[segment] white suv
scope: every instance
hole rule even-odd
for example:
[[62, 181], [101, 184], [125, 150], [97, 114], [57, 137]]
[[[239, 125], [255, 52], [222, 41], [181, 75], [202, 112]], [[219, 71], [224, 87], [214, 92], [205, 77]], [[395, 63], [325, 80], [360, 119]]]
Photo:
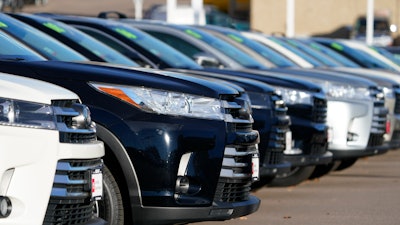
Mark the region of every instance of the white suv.
[[102, 197], [102, 158], [104, 154], [103, 142], [97, 140], [95, 124], [90, 120], [90, 113], [87, 107], [81, 104], [77, 95], [63, 88], [41, 81], [0, 73], [0, 224], [14, 225], [39, 224], [104, 224], [106, 223], [95, 216], [96, 201]]

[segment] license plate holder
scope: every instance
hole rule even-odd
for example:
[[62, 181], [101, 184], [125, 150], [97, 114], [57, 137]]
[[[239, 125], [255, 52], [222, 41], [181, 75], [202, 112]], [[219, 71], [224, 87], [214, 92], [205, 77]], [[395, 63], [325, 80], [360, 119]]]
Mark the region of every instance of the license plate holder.
[[103, 197], [103, 174], [101, 169], [95, 169], [91, 171], [91, 199], [94, 201], [101, 200]]

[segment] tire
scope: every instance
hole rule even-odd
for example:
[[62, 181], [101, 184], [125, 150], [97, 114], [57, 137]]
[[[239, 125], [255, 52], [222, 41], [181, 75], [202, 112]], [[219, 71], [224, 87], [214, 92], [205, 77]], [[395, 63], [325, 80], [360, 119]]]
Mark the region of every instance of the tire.
[[353, 158], [349, 159], [341, 160], [341, 163], [339, 165], [335, 170], [336, 171], [340, 171], [348, 168], [352, 166], [357, 162], [358, 158]]
[[124, 225], [124, 209], [123, 205], [122, 196], [116, 181], [111, 173], [108, 168], [104, 164], [103, 173], [103, 199], [98, 202], [98, 216], [103, 219], [107, 221], [109, 225]]
[[276, 176], [268, 185], [270, 187], [285, 187], [297, 185], [304, 181], [305, 180], [307, 180], [314, 171], [316, 166], [305, 166], [301, 167], [292, 167], [290, 172], [288, 174]]
[[309, 178], [310, 180], [319, 178], [328, 174], [331, 172], [336, 170], [336, 168], [340, 165], [341, 161], [337, 161], [337, 160], [335, 161], [325, 165], [317, 165], [314, 171], [310, 176]]

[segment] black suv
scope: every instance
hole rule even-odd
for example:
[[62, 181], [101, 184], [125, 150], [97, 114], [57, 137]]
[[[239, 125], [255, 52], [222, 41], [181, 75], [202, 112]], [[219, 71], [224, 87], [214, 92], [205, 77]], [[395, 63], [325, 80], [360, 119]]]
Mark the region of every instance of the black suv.
[[257, 177], [257, 167], [259, 135], [252, 127], [253, 120], [247, 99], [236, 90], [228, 86], [182, 74], [149, 69], [135, 69], [76, 62], [46, 61], [6, 34], [6, 30], [18, 23], [7, 15], [0, 14], [1, 28], [0, 71], [43, 80], [64, 87], [77, 93], [92, 112], [92, 120], [96, 122], [98, 138], [104, 142], [105, 150], [104, 164], [109, 168], [115, 181], [114, 185], [105, 187], [104, 200], [99, 208], [99, 214], [112, 224], [169, 224], [186, 223], [211, 220], [226, 220], [250, 214], [258, 209], [260, 202], [258, 198], [250, 194], [250, 186]]

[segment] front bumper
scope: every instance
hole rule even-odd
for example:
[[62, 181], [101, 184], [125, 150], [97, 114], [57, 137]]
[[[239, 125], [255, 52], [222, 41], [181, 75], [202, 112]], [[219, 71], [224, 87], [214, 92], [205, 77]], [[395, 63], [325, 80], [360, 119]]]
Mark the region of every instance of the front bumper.
[[269, 165], [265, 165], [260, 166], [260, 179], [272, 177], [276, 176], [278, 174], [284, 173], [288, 173], [290, 170], [292, 166], [292, 163], [290, 162], [285, 162], [285, 161], [279, 164]]
[[[57, 163], [61, 160], [77, 159], [81, 161], [86, 161], [103, 157], [104, 153], [104, 147], [102, 142], [98, 141], [92, 143], [80, 144], [59, 143], [59, 132], [52, 130], [23, 128], [7, 126], [0, 126], [0, 140], [2, 144], [0, 151], [2, 158], [0, 165], [0, 183], [6, 184], [0, 187], [0, 195], [6, 196], [10, 198], [12, 205], [12, 210], [10, 215], [6, 218], [0, 218], [0, 224], [12, 224], [16, 225], [35, 224], [42, 224], [47, 210], [49, 206], [49, 200], [52, 194], [52, 189], [54, 182]], [[62, 218], [69, 219], [73, 218], [65, 214]]]
[[377, 155], [383, 154], [389, 151], [391, 146], [387, 145], [383, 145], [381, 146], [368, 147], [364, 149], [345, 149], [347, 150], [330, 149], [329, 151], [333, 153], [333, 160], [338, 160], [352, 158], [359, 158]]
[[145, 224], [149, 225], [154, 224], [177, 224], [183, 222], [217, 221], [226, 220], [243, 216], [253, 213], [258, 210], [260, 203], [260, 199], [254, 196], [249, 196], [248, 201], [229, 203], [215, 203], [209, 207], [143, 207], [133, 210], [139, 213], [135, 217], [139, 220], [137, 224]]
[[286, 154], [284, 155], [284, 159], [285, 161], [289, 161], [292, 165], [293, 167], [302, 166], [307, 166], [316, 165], [327, 164], [331, 162], [332, 162], [333, 156], [332, 152], [328, 151], [323, 154], [319, 155], [308, 155], [304, 154], [296, 155], [290, 155]]

